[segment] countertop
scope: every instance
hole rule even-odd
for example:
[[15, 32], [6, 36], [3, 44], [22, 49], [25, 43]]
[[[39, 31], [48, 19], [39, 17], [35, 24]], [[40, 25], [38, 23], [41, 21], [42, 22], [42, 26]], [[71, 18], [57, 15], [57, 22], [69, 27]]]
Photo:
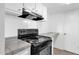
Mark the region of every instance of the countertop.
[[8, 37], [10, 38], [5, 38], [5, 54], [8, 55], [12, 55], [17, 53], [27, 48], [31, 47], [31, 44], [23, 41], [19, 39], [16, 38], [18, 37]]
[[52, 42], [53, 40], [54, 42], [59, 35], [59, 33], [53, 32], [49, 32], [47, 33], [39, 34], [44, 36], [51, 37], [52, 38]]

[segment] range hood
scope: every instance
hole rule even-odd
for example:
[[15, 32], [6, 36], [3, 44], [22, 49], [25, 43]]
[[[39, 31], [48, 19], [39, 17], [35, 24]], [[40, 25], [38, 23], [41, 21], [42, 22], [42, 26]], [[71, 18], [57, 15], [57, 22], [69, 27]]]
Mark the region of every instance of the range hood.
[[22, 8], [22, 15], [19, 16], [19, 17], [28, 19], [37, 21], [45, 19], [40, 15], [38, 14], [31, 11], [31, 12], [25, 10], [25, 8]]

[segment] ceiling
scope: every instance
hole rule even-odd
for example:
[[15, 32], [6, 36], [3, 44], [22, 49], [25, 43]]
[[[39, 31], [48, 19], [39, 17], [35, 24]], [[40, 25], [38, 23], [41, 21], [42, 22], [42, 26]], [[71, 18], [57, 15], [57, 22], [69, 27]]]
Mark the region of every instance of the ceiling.
[[51, 14], [59, 13], [71, 10], [74, 10], [79, 8], [79, 3], [73, 3], [69, 4], [61, 3], [43, 3], [48, 9], [48, 13]]

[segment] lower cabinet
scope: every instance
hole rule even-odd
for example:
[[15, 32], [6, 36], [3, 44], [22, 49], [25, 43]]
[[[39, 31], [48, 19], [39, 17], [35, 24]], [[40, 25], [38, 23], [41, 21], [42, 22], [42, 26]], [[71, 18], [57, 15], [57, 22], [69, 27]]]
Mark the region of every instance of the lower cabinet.
[[24, 50], [14, 55], [30, 55], [30, 48], [31, 47], [27, 48]]

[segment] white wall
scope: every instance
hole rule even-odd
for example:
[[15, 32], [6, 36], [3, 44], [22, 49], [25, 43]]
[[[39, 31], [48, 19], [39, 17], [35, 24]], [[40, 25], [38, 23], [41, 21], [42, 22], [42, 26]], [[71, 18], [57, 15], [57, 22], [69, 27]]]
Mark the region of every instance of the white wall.
[[39, 34], [41, 34], [45, 33], [50, 32], [49, 27], [49, 19], [47, 19], [47, 21], [42, 22], [38, 22], [38, 26], [37, 24], [39, 30]]
[[[78, 53], [79, 55], [79, 9], [75, 10], [74, 10], [63, 12], [65, 13], [55, 14], [51, 15], [51, 20], [52, 18], [50, 26], [51, 25], [55, 25], [50, 27], [52, 32], [55, 32], [53, 31], [60, 33], [60, 34], [55, 42], [54, 46], [57, 48], [62, 49], [73, 52], [74, 53]], [[63, 37], [63, 33], [66, 33], [65, 37], [64, 35]]]
[[12, 37], [17, 36], [17, 29], [23, 29], [32, 28], [36, 28], [37, 27], [35, 22], [31, 21], [27, 21], [27, 19], [23, 19], [16, 16], [11, 15], [7, 14], [4, 16], [6, 17], [5, 20], [5, 37]]
[[54, 46], [57, 48], [64, 49], [64, 38], [63, 40], [64, 36], [63, 38], [64, 28], [64, 23], [65, 17], [64, 13], [61, 13], [57, 14], [53, 14], [49, 16], [49, 18], [50, 22], [49, 20], [50, 24], [49, 22], [50, 32], [56, 32], [61, 34], [58, 36], [58, 38], [55, 42]]
[[4, 32], [4, 4], [0, 3], [0, 55], [4, 55], [5, 53], [5, 45]]
[[48, 14], [48, 28], [49, 32], [56, 32], [56, 19], [53, 18], [55, 18], [54, 15], [52, 15]]
[[[27, 28], [27, 24], [25, 27], [25, 25], [22, 21], [22, 20], [16, 17], [9, 15], [4, 15], [6, 16], [5, 21], [5, 37], [12, 37], [17, 36], [17, 29], [20, 28]], [[23, 27], [23, 25], [24, 25], [24, 26]]]

